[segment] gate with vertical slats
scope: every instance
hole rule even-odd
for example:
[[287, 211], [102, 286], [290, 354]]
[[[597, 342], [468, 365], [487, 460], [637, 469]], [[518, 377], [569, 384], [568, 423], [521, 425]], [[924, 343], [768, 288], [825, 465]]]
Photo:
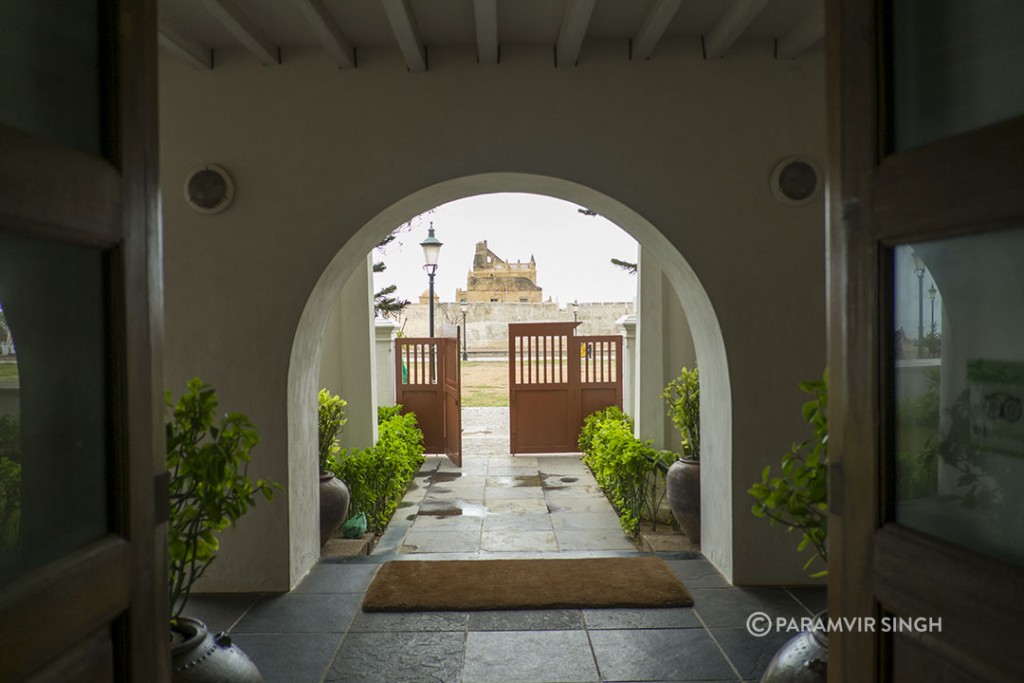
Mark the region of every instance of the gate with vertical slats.
[[564, 323], [525, 323], [509, 325], [510, 444], [512, 453], [545, 453], [574, 452], [578, 450], [577, 438], [584, 417], [597, 410], [613, 405], [622, 408], [622, 338], [617, 336], [574, 336], [578, 322]]
[[461, 404], [459, 340], [455, 338], [438, 337], [430, 338], [400, 338], [395, 340], [395, 354], [396, 402], [403, 406], [403, 414], [415, 412], [419, 429], [424, 433], [425, 453], [448, 455], [454, 464], [461, 466]]

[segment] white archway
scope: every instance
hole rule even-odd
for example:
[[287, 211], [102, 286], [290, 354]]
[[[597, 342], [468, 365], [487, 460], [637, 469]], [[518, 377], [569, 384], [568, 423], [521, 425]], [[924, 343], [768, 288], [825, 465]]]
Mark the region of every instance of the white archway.
[[732, 405], [728, 366], [721, 328], [708, 295], [690, 265], [663, 233], [636, 211], [600, 191], [569, 181], [540, 175], [517, 173], [486, 173], [447, 180], [410, 194], [380, 212], [343, 245], [322, 273], [304, 306], [293, 341], [288, 372], [288, 493], [292, 566], [312, 566], [318, 555], [317, 530], [303, 510], [316, 509], [316, 385], [321, 357], [321, 338], [334, 301], [346, 281], [377, 243], [398, 225], [438, 205], [471, 196], [501, 192], [522, 192], [549, 196], [591, 208], [633, 236], [652, 257], [674, 287], [688, 319], [701, 376], [702, 410], [702, 551], [727, 579], [732, 579]]

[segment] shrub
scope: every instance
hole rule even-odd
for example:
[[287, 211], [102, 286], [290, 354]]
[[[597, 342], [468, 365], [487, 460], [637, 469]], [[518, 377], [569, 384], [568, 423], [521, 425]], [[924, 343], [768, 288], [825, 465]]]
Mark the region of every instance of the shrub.
[[[817, 552], [807, 560], [803, 568], [808, 569], [817, 557], [827, 566], [827, 472], [828, 426], [827, 414], [828, 380], [827, 368], [820, 381], [800, 382], [800, 389], [815, 398], [803, 404], [802, 416], [812, 428], [813, 438], [794, 444], [782, 458], [780, 475], [772, 477], [770, 464], [763, 470], [761, 482], [756, 482], [748, 491], [756, 500], [752, 510], [755, 516], [769, 519], [772, 524], [782, 523], [791, 530], [798, 529], [803, 533], [797, 549], [800, 553], [810, 546]], [[816, 577], [827, 575], [827, 569], [811, 575]]]
[[275, 483], [262, 480], [252, 481], [246, 474], [251, 450], [260, 441], [256, 428], [243, 413], [230, 413], [216, 420], [218, 403], [214, 388], [193, 377], [188, 383], [186, 391], [176, 403], [172, 401], [170, 392], [166, 392], [166, 406], [172, 415], [165, 426], [166, 446], [166, 465], [170, 475], [169, 493], [170, 505], [168, 532], [168, 573], [172, 621], [180, 615], [190, 595], [192, 587], [215, 558], [219, 547], [218, 533], [235, 522], [255, 503], [257, 493], [271, 500]]
[[700, 398], [699, 375], [696, 367], [691, 370], [683, 367], [679, 376], [667, 384], [662, 394], [668, 405], [668, 414], [681, 435], [682, 456], [687, 459], [700, 461]]
[[318, 451], [320, 472], [326, 472], [331, 471], [331, 464], [339, 451], [339, 447], [337, 435], [347, 421], [344, 410], [348, 402], [324, 388], [319, 391], [318, 398]]
[[616, 406], [611, 406], [586, 416], [577, 441], [582, 453], [588, 453], [592, 452], [592, 444], [594, 436], [606, 421], [618, 421], [625, 425], [629, 432], [633, 432], [633, 419]]
[[0, 544], [12, 548], [17, 546], [19, 535], [21, 500], [21, 468], [20, 464], [4, 456], [0, 456]]
[[618, 511], [622, 528], [628, 533], [636, 535], [641, 518], [650, 519], [655, 529], [657, 510], [663, 494], [659, 495], [659, 477], [663, 477], [667, 464], [677, 457], [674, 453], [656, 450], [650, 447], [650, 441], [643, 442], [633, 436], [632, 420], [619, 409], [613, 406], [586, 417], [579, 439], [584, 461], [594, 474], [596, 480]]
[[347, 484], [350, 492], [349, 518], [365, 512], [369, 531], [379, 532], [385, 528], [410, 483], [425, 460], [422, 431], [418, 429], [415, 414], [400, 415], [401, 406], [378, 409], [379, 427], [378, 441], [374, 447], [361, 449], [342, 449], [332, 464], [332, 472]]

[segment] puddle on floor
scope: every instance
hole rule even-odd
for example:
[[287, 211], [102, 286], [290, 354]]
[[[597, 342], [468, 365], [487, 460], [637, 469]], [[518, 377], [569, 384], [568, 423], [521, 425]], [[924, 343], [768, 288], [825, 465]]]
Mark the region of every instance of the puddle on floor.
[[439, 471], [431, 474], [431, 484], [450, 482], [454, 481], [463, 476], [461, 472], [445, 471]]
[[418, 513], [421, 516], [430, 516], [440, 518], [449, 518], [458, 516], [477, 517], [484, 517], [488, 514], [488, 510], [484, 505], [476, 503], [471, 503], [461, 500], [457, 500], [450, 502], [443, 502], [425, 503], [421, 504]]
[[526, 487], [539, 487], [543, 486], [541, 476], [537, 474], [529, 475], [505, 475], [489, 477], [489, 485], [493, 486], [513, 488]]
[[544, 490], [562, 490], [568, 488], [567, 485], [578, 481], [578, 477], [565, 476], [540, 473], [540, 477], [542, 481], [542, 486]]

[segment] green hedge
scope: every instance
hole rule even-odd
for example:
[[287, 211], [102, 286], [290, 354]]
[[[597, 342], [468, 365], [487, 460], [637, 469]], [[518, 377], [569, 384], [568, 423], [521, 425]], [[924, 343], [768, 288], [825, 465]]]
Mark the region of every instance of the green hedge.
[[649, 441], [643, 442], [633, 436], [633, 424], [630, 417], [617, 408], [611, 407], [591, 414], [585, 419], [578, 441], [585, 462], [594, 474], [596, 480], [618, 511], [622, 529], [635, 536], [641, 519], [649, 519], [655, 529], [657, 511], [664, 495], [663, 490], [659, 495], [659, 479], [663, 478], [668, 464], [678, 458], [676, 454], [651, 448]]
[[369, 531], [383, 531], [414, 477], [425, 460], [422, 431], [418, 428], [415, 414], [400, 415], [401, 406], [378, 408], [378, 441], [374, 447], [361, 449], [341, 449], [332, 468], [333, 473], [348, 486], [350, 493], [349, 517], [366, 513]]

